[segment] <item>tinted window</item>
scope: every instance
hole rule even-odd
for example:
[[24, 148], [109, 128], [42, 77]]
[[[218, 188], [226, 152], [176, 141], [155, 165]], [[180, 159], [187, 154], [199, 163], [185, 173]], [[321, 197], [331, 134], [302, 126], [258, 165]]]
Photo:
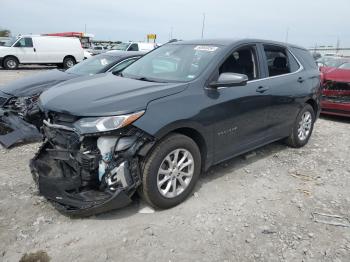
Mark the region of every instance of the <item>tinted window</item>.
[[219, 68], [219, 74], [224, 73], [236, 73], [243, 74], [247, 75], [249, 80], [257, 79], [258, 77], [257, 56], [255, 47], [249, 46], [248, 47], [244, 47], [237, 50], [232, 53]]
[[340, 66], [339, 67], [339, 68], [344, 69], [350, 69], [350, 63], [345, 63]]
[[137, 44], [133, 44], [129, 47], [128, 51], [139, 51], [138, 45]]
[[266, 45], [264, 45], [264, 49], [266, 57], [266, 61], [268, 66], [268, 70], [269, 76], [274, 76], [286, 74], [291, 73], [291, 70], [287, 51], [286, 49], [278, 46]]
[[33, 45], [32, 38], [21, 38], [15, 45], [15, 47], [33, 47]]

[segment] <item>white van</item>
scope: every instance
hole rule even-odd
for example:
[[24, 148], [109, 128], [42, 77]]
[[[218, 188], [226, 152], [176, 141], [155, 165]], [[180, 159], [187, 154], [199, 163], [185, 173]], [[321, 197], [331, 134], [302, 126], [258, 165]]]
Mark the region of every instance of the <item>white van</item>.
[[65, 68], [71, 67], [84, 59], [84, 51], [78, 38], [69, 37], [39, 36], [29, 35], [27, 36], [21, 36], [17, 38], [13, 38], [6, 42], [4, 46], [0, 46], [0, 65], [7, 69], [16, 69], [19, 64], [56, 64]]
[[126, 43], [122, 43], [112, 46], [111, 50], [131, 51], [137, 51], [148, 52], [152, 50], [157, 47], [157, 44], [155, 43], [141, 42], [130, 42]]

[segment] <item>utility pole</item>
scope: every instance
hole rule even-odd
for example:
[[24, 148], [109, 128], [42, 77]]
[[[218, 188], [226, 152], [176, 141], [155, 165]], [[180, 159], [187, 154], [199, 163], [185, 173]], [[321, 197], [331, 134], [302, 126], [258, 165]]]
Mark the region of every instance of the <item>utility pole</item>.
[[285, 44], [286, 43], [288, 43], [289, 33], [289, 27], [287, 27], [286, 34]]
[[203, 40], [204, 34], [205, 20], [205, 13], [203, 13], [202, 29], [201, 37]]
[[173, 26], [171, 26], [169, 36], [169, 40], [173, 39]]

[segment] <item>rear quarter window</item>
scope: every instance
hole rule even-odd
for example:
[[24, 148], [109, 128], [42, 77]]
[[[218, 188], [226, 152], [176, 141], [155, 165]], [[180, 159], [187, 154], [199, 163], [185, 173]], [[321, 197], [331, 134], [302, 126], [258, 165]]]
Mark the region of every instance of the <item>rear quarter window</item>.
[[315, 60], [314, 59], [311, 54], [308, 50], [294, 47], [292, 47], [291, 50], [292, 52], [303, 65], [305, 69], [314, 69], [318, 70], [318, 67]]

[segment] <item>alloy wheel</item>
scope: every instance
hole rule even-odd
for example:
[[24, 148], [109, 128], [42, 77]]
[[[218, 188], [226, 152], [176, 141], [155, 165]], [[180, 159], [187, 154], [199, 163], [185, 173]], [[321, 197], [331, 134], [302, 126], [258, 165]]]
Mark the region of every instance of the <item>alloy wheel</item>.
[[185, 191], [185, 190], [189, 185], [192, 179], [194, 172], [194, 160], [192, 154], [188, 150], [181, 148], [183, 149], [177, 149], [171, 152], [166, 156], [162, 162], [158, 171], [157, 178], [157, 186], [159, 191], [163, 197], [168, 198], [173, 198], [178, 196]]
[[305, 111], [302, 116], [298, 126], [298, 138], [302, 141], [306, 140], [310, 134], [312, 125], [312, 116], [310, 112], [309, 111]]

